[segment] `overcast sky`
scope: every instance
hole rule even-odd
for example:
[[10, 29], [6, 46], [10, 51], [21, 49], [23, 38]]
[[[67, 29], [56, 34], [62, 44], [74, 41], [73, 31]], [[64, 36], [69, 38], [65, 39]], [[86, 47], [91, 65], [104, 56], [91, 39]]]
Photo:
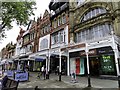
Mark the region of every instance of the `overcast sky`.
[[[17, 26], [14, 22], [13, 24], [14, 26], [12, 30], [6, 31], [7, 38], [6, 38], [1, 42], [0, 43], [0, 52], [1, 50], [1, 49], [7, 45], [8, 43], [12, 41], [14, 43], [16, 43], [16, 39], [18, 35], [20, 30], [19, 26]], [[51, 0], [35, 0], [36, 2], [37, 11], [36, 9], [35, 12], [35, 16], [36, 18], [40, 16], [41, 13], [43, 15], [45, 11], [45, 9], [49, 10], [48, 7], [49, 4]], [[26, 28], [22, 26], [22, 28], [26, 29]], [[34, 18], [33, 16], [32, 19]]]

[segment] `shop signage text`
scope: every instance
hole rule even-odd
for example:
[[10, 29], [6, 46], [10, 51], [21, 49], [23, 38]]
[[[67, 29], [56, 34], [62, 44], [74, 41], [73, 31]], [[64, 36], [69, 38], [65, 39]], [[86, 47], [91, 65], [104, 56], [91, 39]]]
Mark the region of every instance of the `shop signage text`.
[[15, 76], [15, 80], [18, 81], [18, 80], [21, 81], [27, 81], [28, 79], [28, 72], [24, 72], [26, 73], [16, 73]]
[[113, 53], [113, 51], [111, 47], [105, 47], [103, 48], [99, 48], [97, 49], [98, 53], [98, 54], [102, 54]]
[[[89, 51], [89, 55], [96, 55], [96, 49], [91, 50]], [[80, 56], [85, 56], [86, 54], [86, 52], [85, 51], [81, 51], [80, 54]]]

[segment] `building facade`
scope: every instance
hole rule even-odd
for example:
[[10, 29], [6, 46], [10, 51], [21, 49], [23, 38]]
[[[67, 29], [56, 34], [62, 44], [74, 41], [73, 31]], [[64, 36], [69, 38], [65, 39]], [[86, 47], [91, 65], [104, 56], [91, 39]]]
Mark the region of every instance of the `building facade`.
[[35, 66], [34, 69], [36, 71], [41, 70], [41, 68], [43, 65], [46, 66], [47, 71], [46, 69], [47, 72], [48, 70], [48, 61], [49, 63], [48, 59], [49, 55], [50, 41], [50, 35], [51, 29], [50, 25], [51, 27], [50, 18], [50, 14], [47, 9], [46, 9], [43, 15], [44, 16], [40, 15], [40, 16], [37, 20], [37, 34], [36, 32], [37, 36], [37, 40], [36, 44], [38, 44], [37, 48], [38, 48], [37, 52], [34, 53], [29, 56], [29, 57], [34, 59], [35, 60], [34, 65]]
[[[60, 1], [58, 2], [54, 0], [50, 2], [49, 7], [50, 12], [47, 10], [45, 10], [44, 14], [37, 18], [37, 21], [33, 20], [29, 23], [27, 30], [25, 31], [21, 29], [19, 34], [17, 38], [17, 42], [16, 47], [14, 59], [17, 61], [17, 65], [22, 62], [23, 65], [30, 65], [30, 70], [32, 71], [36, 71], [40, 70], [41, 66], [45, 65], [46, 67], [46, 73], [50, 72], [48, 71], [55, 72], [56, 72], [59, 66], [59, 72], [66, 75], [70, 75], [73, 71], [78, 75], [87, 75], [88, 73], [88, 67], [87, 62], [89, 62], [90, 75], [95, 76], [108, 75], [112, 75], [114, 76], [119, 75], [120, 71], [119, 67], [120, 65], [120, 29], [119, 31], [120, 25], [120, 3], [118, 2], [96, 2], [89, 0], [72, 0], [65, 2]], [[10, 51], [9, 48], [3, 48], [2, 53], [2, 58], [11, 58], [11, 55], [13, 55], [13, 51]], [[88, 55], [88, 59], [87, 59], [86, 55], [87, 53]]]
[[61, 74], [63, 74], [67, 75], [68, 73], [68, 68], [67, 68], [69, 64], [67, 63], [69, 63], [68, 60], [68, 52], [62, 52], [61, 54], [61, 48], [66, 47], [68, 45], [69, 29], [69, 11], [68, 13], [69, 9], [69, 2], [62, 2], [58, 1], [60, 2], [53, 1], [55, 2], [50, 2], [49, 6], [50, 12], [51, 10], [51, 15], [50, 19], [51, 23], [51, 35], [50, 33], [51, 41], [51, 45], [50, 50], [51, 56], [50, 65], [50, 69], [54, 72], [56, 71], [59, 66], [59, 70]]
[[13, 59], [15, 54], [15, 50], [16, 44], [14, 44], [11, 42], [7, 44], [6, 47], [1, 50], [2, 54], [1, 62], [2, 68], [2, 70], [7, 70], [15, 68], [13, 66]]
[[[94, 76], [95, 75], [119, 75], [119, 65], [118, 61], [120, 57], [120, 50], [118, 49], [120, 46], [120, 34], [119, 30], [120, 20], [120, 16], [119, 6], [118, 8], [119, 3], [117, 2], [95, 2], [84, 0], [81, 3], [81, 0], [77, 0], [79, 1], [77, 2], [73, 0], [69, 5], [70, 5], [70, 29], [70, 40], [74, 42], [79, 45], [85, 44], [84, 45], [83, 47], [75, 48], [69, 50], [70, 62], [70, 74], [72, 70], [76, 71], [76, 74], [80, 75], [84, 75], [87, 74], [87, 61], [86, 54], [88, 51], [89, 58], [89, 62], [90, 74]], [[86, 50], [87, 48], [87, 52]]]

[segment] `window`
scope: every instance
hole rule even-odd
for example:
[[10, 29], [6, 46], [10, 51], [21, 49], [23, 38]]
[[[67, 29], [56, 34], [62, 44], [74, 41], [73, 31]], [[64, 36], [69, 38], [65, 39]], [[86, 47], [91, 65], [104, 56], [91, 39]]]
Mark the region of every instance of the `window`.
[[81, 22], [85, 21], [96, 16], [100, 14], [106, 13], [106, 9], [102, 8], [96, 8], [94, 9], [93, 9], [89, 11], [85, 14], [83, 16], [81, 20]]
[[55, 23], [53, 24], [55, 29], [57, 26], [57, 22], [55, 18], [54, 22]]
[[65, 13], [62, 17], [62, 24], [65, 24], [66, 22], [66, 18]]
[[64, 31], [60, 31], [59, 34], [59, 41], [60, 43], [64, 42]]
[[109, 23], [107, 23], [100, 25], [96, 25], [88, 29], [85, 29], [77, 33], [76, 34], [76, 41], [79, 42], [84, 42], [86, 40], [91, 40], [95, 39], [93, 40], [100, 38], [105, 37], [109, 35], [110, 35], [110, 33], [113, 28], [112, 27]]
[[52, 40], [51, 39], [52, 43], [53, 44], [61, 43], [65, 42], [65, 37], [64, 33], [65, 35], [64, 30], [60, 30], [62, 31], [59, 31], [53, 34], [51, 38]]
[[41, 31], [41, 35], [43, 35], [44, 34], [43, 29], [42, 27]]
[[60, 25], [60, 16], [57, 21], [58, 25], [59, 27]]
[[25, 35], [27, 36], [24, 36], [23, 41], [23, 43], [25, 43], [29, 41], [29, 35]]
[[47, 40], [46, 38], [42, 40], [40, 44], [40, 49], [44, 49], [48, 48], [48, 38]]
[[34, 33], [33, 31], [30, 35], [30, 40], [33, 40], [34, 38]]

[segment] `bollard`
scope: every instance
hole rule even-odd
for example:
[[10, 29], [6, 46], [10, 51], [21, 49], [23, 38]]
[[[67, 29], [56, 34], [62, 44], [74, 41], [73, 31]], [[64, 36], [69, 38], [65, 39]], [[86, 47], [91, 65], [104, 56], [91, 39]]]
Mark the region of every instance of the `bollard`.
[[59, 81], [61, 81], [61, 72], [59, 72]]
[[29, 80], [29, 72], [27, 72], [28, 74], [28, 82]]
[[118, 86], [120, 89], [120, 75], [118, 75]]
[[88, 87], [92, 87], [91, 86], [90, 74], [88, 74]]
[[46, 74], [46, 79], [49, 79], [49, 74], [50, 73]]

